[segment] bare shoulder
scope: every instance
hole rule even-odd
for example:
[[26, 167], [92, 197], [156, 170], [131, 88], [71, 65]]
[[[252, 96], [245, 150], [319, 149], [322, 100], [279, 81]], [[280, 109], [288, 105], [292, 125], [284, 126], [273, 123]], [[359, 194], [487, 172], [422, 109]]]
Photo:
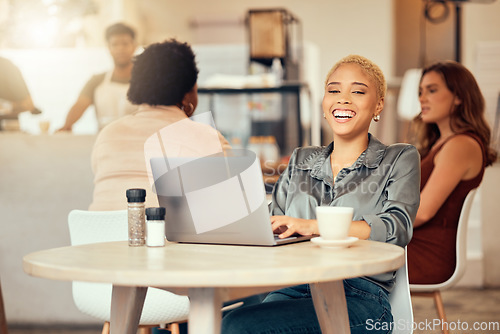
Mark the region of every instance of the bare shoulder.
[[444, 152], [451, 153], [460, 157], [468, 156], [472, 154], [474, 156], [470, 158], [482, 157], [482, 150], [480, 144], [472, 137], [468, 135], [464, 134], [459, 135], [455, 136], [446, 142], [443, 146], [442, 150], [444, 154]]
[[452, 138], [444, 144], [440, 152], [436, 155], [434, 163], [439, 164], [444, 164], [448, 165], [456, 170], [463, 170], [462, 179], [469, 179], [474, 177], [481, 171], [483, 164], [483, 153], [480, 144], [475, 139], [470, 136], [464, 134], [462, 135], [458, 135]]

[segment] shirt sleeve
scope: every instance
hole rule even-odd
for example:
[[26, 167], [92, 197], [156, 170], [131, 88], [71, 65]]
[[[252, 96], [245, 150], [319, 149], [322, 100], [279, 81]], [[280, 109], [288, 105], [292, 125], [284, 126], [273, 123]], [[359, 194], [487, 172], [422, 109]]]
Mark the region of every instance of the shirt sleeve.
[[408, 145], [401, 152], [394, 162], [387, 182], [384, 191], [386, 198], [383, 203], [383, 211], [377, 214], [364, 215], [363, 218], [371, 227], [371, 233], [369, 239], [372, 240], [390, 243], [405, 247], [411, 239], [413, 230], [413, 222], [416, 216], [420, 201], [420, 157], [418, 152], [414, 146]]
[[1, 67], [0, 72], [0, 78], [3, 82], [0, 86], [0, 97], [13, 102], [21, 101], [28, 97], [30, 94], [21, 72], [13, 63], [6, 59], [2, 59], [0, 63]]
[[88, 98], [92, 101], [93, 104], [94, 100], [94, 94], [97, 87], [98, 86], [103, 82], [105, 77], [105, 73], [95, 75], [90, 78], [85, 85], [80, 93], [80, 96], [84, 96]]
[[296, 162], [298, 149], [295, 149], [291, 155], [289, 162], [287, 166], [278, 179], [272, 192], [272, 201], [269, 205], [269, 209], [270, 215], [285, 215], [286, 205], [287, 196], [290, 183], [290, 178], [292, 171], [293, 167]]

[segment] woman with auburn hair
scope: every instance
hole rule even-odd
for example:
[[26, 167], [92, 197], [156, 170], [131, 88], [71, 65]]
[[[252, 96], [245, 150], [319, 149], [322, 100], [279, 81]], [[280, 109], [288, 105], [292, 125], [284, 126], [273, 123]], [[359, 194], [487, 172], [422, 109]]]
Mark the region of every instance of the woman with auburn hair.
[[469, 70], [459, 63], [452, 61], [434, 63], [423, 70], [419, 90], [419, 98], [421, 105], [421, 113], [414, 119], [417, 147], [422, 157], [421, 166], [421, 202], [414, 225], [413, 237], [407, 248], [409, 279], [411, 284], [434, 284], [446, 281], [454, 272], [456, 261], [456, 238], [458, 222], [463, 203], [470, 190], [478, 187], [482, 180], [485, 168], [496, 160], [497, 154], [490, 146], [490, 129], [484, 117], [484, 99], [475, 78]]

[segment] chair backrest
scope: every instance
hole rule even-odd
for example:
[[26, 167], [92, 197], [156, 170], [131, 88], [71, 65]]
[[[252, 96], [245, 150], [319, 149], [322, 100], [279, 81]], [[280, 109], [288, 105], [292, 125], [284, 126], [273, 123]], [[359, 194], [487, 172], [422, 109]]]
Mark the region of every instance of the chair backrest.
[[[121, 241], [128, 241], [128, 215], [127, 210], [109, 211], [94, 211], [72, 210], [68, 216], [71, 245], [78, 245], [102, 242]], [[156, 325], [187, 320], [189, 311], [189, 302], [188, 297], [175, 295], [167, 291], [154, 288], [148, 288], [146, 298], [140, 320], [140, 325]], [[72, 285], [73, 300], [76, 306], [80, 311], [103, 321], [109, 321], [112, 292], [112, 285], [107, 283], [78, 282], [74, 281]]]
[[414, 319], [410, 292], [408, 274], [406, 262], [406, 247], [405, 250], [405, 264], [397, 270], [395, 285], [389, 296], [393, 317], [393, 334], [411, 334], [413, 331], [413, 321]]
[[[68, 224], [70, 235], [71, 245], [78, 245], [102, 242], [119, 241], [123, 241], [128, 239], [128, 223], [127, 210], [113, 211], [95, 211], [73, 210], [68, 214]], [[110, 317], [110, 308], [112, 288], [111, 284], [103, 283], [78, 282], [76, 281], [72, 283], [72, 294], [75, 305], [80, 311], [103, 321], [109, 321]]]
[[466, 197], [463, 204], [460, 215], [457, 229], [456, 246], [456, 264], [455, 269], [451, 277], [447, 281], [436, 284], [411, 284], [410, 289], [415, 292], [430, 291], [449, 288], [458, 282], [462, 277], [465, 271], [467, 262], [467, 232], [470, 215], [470, 211], [472, 206], [474, 197], [477, 191], [477, 188], [470, 191]]
[[119, 241], [123, 241], [128, 240], [128, 217], [127, 210], [111, 211], [94, 211], [72, 210], [68, 217], [68, 222], [71, 244], [73, 245], [77, 245], [102, 242]]
[[458, 224], [456, 244], [456, 264], [454, 272], [452, 276], [445, 282], [448, 287], [454, 284], [462, 277], [464, 273], [466, 268], [467, 252], [467, 232], [469, 223], [470, 213], [474, 198], [477, 191], [477, 188], [470, 191], [466, 197], [463, 204], [460, 215]]
[[404, 74], [401, 84], [398, 98], [397, 103], [397, 112], [399, 117], [405, 120], [411, 120], [420, 113], [421, 109], [418, 94], [420, 80], [422, 73], [422, 68], [414, 68], [412, 69], [408, 69]]

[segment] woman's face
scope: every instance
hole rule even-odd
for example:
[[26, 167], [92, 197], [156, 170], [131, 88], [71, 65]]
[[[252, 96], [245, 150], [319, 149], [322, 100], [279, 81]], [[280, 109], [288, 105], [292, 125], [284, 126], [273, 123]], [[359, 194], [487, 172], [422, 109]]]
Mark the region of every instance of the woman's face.
[[354, 138], [367, 135], [369, 127], [374, 115], [378, 115], [382, 111], [384, 103], [383, 99], [378, 99], [375, 85], [373, 81], [358, 64], [342, 64], [332, 73], [328, 79], [322, 104], [322, 109], [327, 121], [334, 133], [334, 136], [340, 136], [346, 138]]
[[440, 73], [432, 71], [425, 74], [422, 78], [419, 89], [419, 99], [421, 106], [421, 117], [423, 122], [428, 123], [439, 123], [444, 121], [448, 122], [450, 116], [456, 105], [460, 104], [460, 100], [448, 89], [444, 79]]
[[133, 38], [128, 34], [124, 33], [110, 36], [108, 43], [108, 48], [113, 59], [115, 65], [119, 67], [123, 67], [127, 66], [132, 63], [133, 56], [136, 49], [136, 44]]

